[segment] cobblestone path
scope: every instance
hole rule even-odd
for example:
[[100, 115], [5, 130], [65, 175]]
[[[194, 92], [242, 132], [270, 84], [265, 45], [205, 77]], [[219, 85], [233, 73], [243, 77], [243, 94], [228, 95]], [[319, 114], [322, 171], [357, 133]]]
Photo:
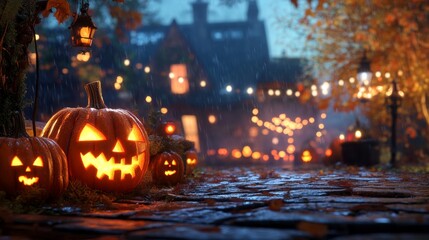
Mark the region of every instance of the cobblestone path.
[[386, 172], [354, 168], [327, 170], [295, 170], [256, 167], [250, 168], [201, 169], [195, 177], [176, 187], [148, 190], [148, 194], [115, 200], [110, 209], [98, 210], [87, 212], [71, 208], [63, 208], [59, 215], [26, 215], [12, 214], [0, 222], [0, 233], [5, 236], [47, 239], [125, 239], [309, 239], [429, 239], [429, 174]]

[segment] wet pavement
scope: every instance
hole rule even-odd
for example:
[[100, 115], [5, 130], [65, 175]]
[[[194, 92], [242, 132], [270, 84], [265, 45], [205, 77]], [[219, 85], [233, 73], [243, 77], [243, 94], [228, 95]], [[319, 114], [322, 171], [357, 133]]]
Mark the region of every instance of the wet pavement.
[[379, 171], [362, 168], [312, 169], [290, 170], [286, 168], [245, 167], [217, 169], [203, 168], [184, 183], [170, 188], [151, 187], [144, 190], [141, 194], [115, 200], [107, 210], [94, 208], [90, 211], [83, 211], [77, 208], [64, 208], [56, 215], [44, 215], [12, 214], [0, 221], [0, 234], [19, 239], [31, 238], [52, 239], [143, 239], [393, 239], [429, 239], [429, 174], [419, 173], [402, 173], [395, 171]]

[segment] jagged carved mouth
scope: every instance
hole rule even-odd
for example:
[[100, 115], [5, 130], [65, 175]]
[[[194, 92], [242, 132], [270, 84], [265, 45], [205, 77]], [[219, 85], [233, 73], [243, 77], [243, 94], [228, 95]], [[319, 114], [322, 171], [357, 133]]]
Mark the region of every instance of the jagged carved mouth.
[[19, 176], [18, 178], [19, 182], [23, 183], [25, 185], [30, 186], [38, 182], [39, 178], [37, 177], [31, 177], [23, 176]]
[[133, 178], [135, 177], [137, 168], [141, 169], [140, 164], [144, 159], [145, 153], [140, 154], [131, 158], [131, 164], [125, 164], [125, 158], [121, 158], [119, 163], [115, 163], [115, 159], [113, 156], [109, 159], [102, 153], [96, 157], [90, 152], [86, 154], [80, 153], [83, 164], [86, 169], [90, 166], [93, 166], [97, 171], [96, 177], [101, 180], [105, 175], [110, 180], [114, 180], [115, 172], [120, 170], [121, 176], [121, 180], [124, 180], [126, 175], [129, 174]]
[[176, 170], [166, 170], [165, 173], [166, 176], [170, 176], [175, 174], [176, 172]]
[[196, 159], [189, 159], [188, 157], [187, 162], [187, 164], [192, 165], [196, 165], [196, 161], [197, 163]]

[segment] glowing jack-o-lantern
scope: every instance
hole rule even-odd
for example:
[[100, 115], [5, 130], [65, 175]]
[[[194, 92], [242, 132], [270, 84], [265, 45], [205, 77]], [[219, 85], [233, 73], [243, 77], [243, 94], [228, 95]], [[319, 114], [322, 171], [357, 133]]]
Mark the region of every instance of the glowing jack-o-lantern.
[[186, 162], [186, 174], [191, 174], [196, 167], [196, 166], [198, 162], [198, 157], [197, 153], [193, 150], [189, 150], [185, 152]]
[[184, 164], [180, 156], [173, 152], [163, 152], [153, 157], [151, 171], [152, 169], [152, 176], [154, 183], [161, 185], [174, 185], [178, 183], [183, 180], [184, 174]]
[[29, 187], [38, 187], [46, 190], [48, 196], [53, 197], [61, 195], [67, 187], [69, 182], [66, 156], [59, 146], [52, 139], [37, 137], [29, 137], [26, 132], [23, 118], [21, 114], [17, 113], [14, 117], [15, 133], [10, 137], [0, 137], [0, 167], [1, 171], [0, 186], [0, 191], [5, 191], [8, 195], [15, 196]]
[[312, 159], [313, 158], [311, 152], [308, 150], [304, 150], [302, 153], [301, 158], [303, 162], [310, 162]]
[[65, 108], [54, 115], [48, 122], [43, 131], [42, 135], [56, 140], [66, 153], [68, 158], [71, 177], [79, 180], [91, 187], [102, 190], [108, 191], [125, 192], [133, 190], [140, 182], [149, 165], [149, 153], [148, 138], [141, 122], [131, 112], [121, 109], [110, 109], [105, 106], [101, 93], [100, 82], [93, 82], [85, 86], [88, 96], [88, 106], [84, 108]]
[[[18, 181], [25, 185], [30, 186], [38, 182], [39, 181], [39, 177], [35, 176], [28, 176], [29, 173], [31, 173], [31, 169], [28, 165], [25, 169], [25, 174], [21, 175], [18, 177]], [[24, 165], [17, 155], [12, 159], [11, 166], [14, 167], [19, 167]], [[37, 167], [42, 167], [43, 169], [44, 165], [43, 162], [40, 156], [38, 156], [34, 161], [32, 165], [32, 166]]]

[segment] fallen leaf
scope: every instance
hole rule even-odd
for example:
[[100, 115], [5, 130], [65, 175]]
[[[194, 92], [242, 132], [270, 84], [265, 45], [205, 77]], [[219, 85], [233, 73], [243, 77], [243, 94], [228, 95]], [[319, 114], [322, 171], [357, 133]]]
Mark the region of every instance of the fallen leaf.
[[353, 187], [353, 183], [351, 181], [345, 180], [330, 180], [332, 181], [328, 181], [328, 184], [332, 186], [334, 186], [346, 188], [351, 188]]
[[203, 227], [197, 228], [198, 231], [205, 232], [220, 232], [221, 230], [222, 229], [218, 226], [211, 226], [209, 227]]
[[273, 194], [268, 191], [262, 191], [261, 194], [265, 196], [273, 196]]
[[328, 227], [326, 224], [307, 222], [299, 222], [297, 225], [297, 229], [308, 233], [315, 237], [320, 238], [321, 238], [327, 235], [328, 231]]
[[272, 199], [274, 200], [269, 200], [268, 205], [269, 209], [273, 211], [280, 211], [281, 209], [284, 205], [284, 203], [282, 199]]
[[213, 199], [205, 199], [203, 202], [207, 204], [209, 206], [215, 206], [216, 205], [216, 201]]
[[368, 211], [366, 212], [381, 211], [387, 211], [391, 210], [384, 205], [382, 204], [358, 204], [360, 205], [356, 205], [350, 208], [350, 211], [355, 212]]

